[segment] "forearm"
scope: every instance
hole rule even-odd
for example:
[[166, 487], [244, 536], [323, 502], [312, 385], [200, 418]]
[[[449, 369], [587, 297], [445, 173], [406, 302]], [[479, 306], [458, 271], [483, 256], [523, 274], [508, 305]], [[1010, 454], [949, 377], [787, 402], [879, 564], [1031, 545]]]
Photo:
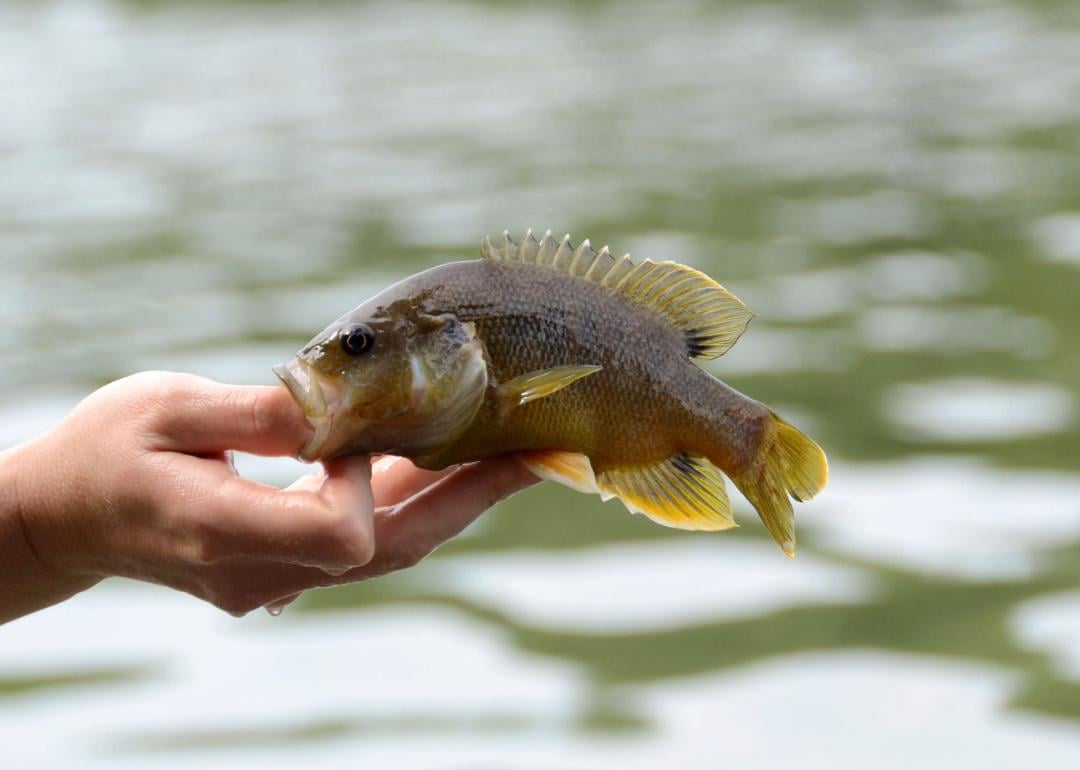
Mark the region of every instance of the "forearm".
[[36, 516], [40, 515], [26, 489], [33, 478], [26, 462], [26, 445], [0, 452], [0, 624], [60, 602], [93, 585], [101, 579], [93, 576], [69, 574], [48, 564], [40, 558], [34, 547], [30, 532]]

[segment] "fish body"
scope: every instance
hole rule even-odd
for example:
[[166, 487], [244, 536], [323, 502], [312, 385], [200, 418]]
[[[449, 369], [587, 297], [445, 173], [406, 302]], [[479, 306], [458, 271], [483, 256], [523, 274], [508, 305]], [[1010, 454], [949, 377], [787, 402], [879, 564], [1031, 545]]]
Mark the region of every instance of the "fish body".
[[777, 541], [791, 555], [795, 544], [789, 496], [806, 500], [826, 484], [827, 464], [819, 447], [763, 405], [733, 389], [695, 365], [690, 358], [720, 356], [740, 337], [752, 315], [734, 296], [703, 274], [681, 265], [613, 258], [608, 251], [528, 235], [520, 246], [506, 237], [501, 249], [486, 241], [481, 259], [441, 265], [401, 281], [331, 324], [279, 373], [316, 427], [316, 435], [301, 456], [316, 459], [351, 453], [394, 453], [411, 457], [418, 465], [432, 469], [517, 452], [537, 473], [583, 491], [619, 498], [631, 509], [669, 526], [712, 531], [734, 526], [722, 475], [729, 476], [750, 500]]
[[[746, 420], [763, 420], [768, 410], [731, 389], [689, 361], [682, 338], [658, 318], [643, 313], [595, 285], [576, 281], [543, 266], [478, 260], [446, 264], [421, 273], [380, 295], [363, 315], [376, 314], [378, 307], [396, 302], [413, 303], [420, 314], [438, 315], [450, 308], [460, 322], [473, 323], [486, 348], [489, 384], [481, 410], [462, 435], [429, 458], [427, 463], [440, 466], [506, 453], [554, 448], [587, 454], [597, 469], [622, 463], [659, 461], [681, 448], [703, 449], [706, 441], [717, 449], [752, 452], [755, 431], [747, 429]], [[530, 372], [581, 364], [601, 367], [579, 383], [514, 409], [505, 409], [498, 385]], [[702, 433], [701, 425], [714, 426]]]

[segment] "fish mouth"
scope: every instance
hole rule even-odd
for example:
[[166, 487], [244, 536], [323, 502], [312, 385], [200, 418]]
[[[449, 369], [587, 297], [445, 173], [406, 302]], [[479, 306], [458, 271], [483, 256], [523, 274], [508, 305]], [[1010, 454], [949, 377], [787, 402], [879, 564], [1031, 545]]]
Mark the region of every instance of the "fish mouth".
[[298, 454], [299, 459], [309, 461], [320, 459], [325, 451], [334, 426], [334, 418], [341, 404], [341, 391], [339, 387], [322, 377], [300, 359], [295, 359], [286, 364], [279, 364], [272, 369], [303, 410], [314, 431], [314, 435]]

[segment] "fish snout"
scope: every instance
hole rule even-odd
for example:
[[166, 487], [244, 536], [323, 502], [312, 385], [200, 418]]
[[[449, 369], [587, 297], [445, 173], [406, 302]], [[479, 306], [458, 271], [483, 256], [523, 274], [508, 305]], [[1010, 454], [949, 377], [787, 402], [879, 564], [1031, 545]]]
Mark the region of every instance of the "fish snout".
[[326, 380], [298, 357], [288, 363], [275, 366], [273, 370], [303, 410], [314, 431], [312, 438], [299, 454], [299, 460], [312, 461], [324, 457], [327, 449], [327, 443], [333, 431], [335, 415], [341, 406], [341, 389], [335, 384]]

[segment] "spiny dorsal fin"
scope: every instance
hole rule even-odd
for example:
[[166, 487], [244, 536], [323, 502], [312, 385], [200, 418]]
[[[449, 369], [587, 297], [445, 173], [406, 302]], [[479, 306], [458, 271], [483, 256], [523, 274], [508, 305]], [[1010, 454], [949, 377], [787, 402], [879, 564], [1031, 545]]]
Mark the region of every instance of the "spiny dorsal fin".
[[657, 464], [619, 467], [596, 472], [596, 482], [605, 500], [617, 496], [633, 513], [642, 513], [664, 526], [690, 530], [716, 531], [736, 527], [721, 472], [704, 457], [687, 453], [679, 453]]
[[647, 259], [635, 264], [628, 253], [616, 260], [606, 246], [597, 253], [586, 240], [575, 250], [567, 234], [561, 242], [554, 239], [549, 230], [538, 242], [529, 229], [520, 247], [504, 232], [502, 246], [496, 247], [488, 237], [482, 243], [481, 256], [485, 259], [543, 265], [599, 285], [637, 305], [657, 313], [682, 333], [691, 357], [714, 358], [724, 354], [741, 336], [753, 315], [740, 300], [706, 275], [692, 268], [671, 261], [655, 262]]

